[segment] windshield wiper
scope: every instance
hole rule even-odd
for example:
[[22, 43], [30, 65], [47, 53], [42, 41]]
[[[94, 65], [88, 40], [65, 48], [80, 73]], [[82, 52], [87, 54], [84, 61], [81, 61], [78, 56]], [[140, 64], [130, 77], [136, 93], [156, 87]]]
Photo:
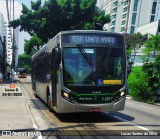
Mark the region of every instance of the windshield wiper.
[[107, 52], [106, 53], [103, 60], [102, 61], [101, 65], [105, 67], [107, 72], [108, 72], [108, 61], [110, 60], [109, 56], [113, 47], [110, 45]]
[[92, 58], [89, 57], [86, 52], [82, 46], [83, 45], [77, 45], [77, 49], [78, 48], [80, 52], [83, 56], [87, 63], [91, 66], [92, 72], [93, 74], [93, 67]]

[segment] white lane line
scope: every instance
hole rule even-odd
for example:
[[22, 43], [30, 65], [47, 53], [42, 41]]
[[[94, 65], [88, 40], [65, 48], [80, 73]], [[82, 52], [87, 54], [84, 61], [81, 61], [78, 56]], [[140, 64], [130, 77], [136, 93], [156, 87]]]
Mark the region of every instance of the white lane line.
[[[144, 106], [138, 106], [140, 107], [152, 110], [154, 109]], [[134, 105], [135, 107], [135, 104], [127, 102], [126, 103], [130, 105]]]
[[[143, 130], [149, 130], [152, 131], [150, 129], [146, 128], [135, 123], [132, 123], [134, 126], [139, 128]], [[124, 122], [128, 122], [129, 121], [118, 116], [112, 116], [119, 120]]]
[[126, 102], [127, 104], [134, 105], [133, 103]]
[[132, 98], [133, 97], [127, 96], [126, 97], [126, 98], [131, 100]]
[[153, 109], [148, 107], [142, 106], [140, 106], [140, 107], [152, 110]]

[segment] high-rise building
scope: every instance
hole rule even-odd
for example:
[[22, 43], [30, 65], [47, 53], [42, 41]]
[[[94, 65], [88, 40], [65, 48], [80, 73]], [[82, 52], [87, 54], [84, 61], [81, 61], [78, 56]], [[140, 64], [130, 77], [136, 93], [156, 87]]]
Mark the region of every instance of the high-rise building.
[[[13, 57], [16, 61], [17, 59], [17, 55], [18, 55], [17, 51], [14, 51], [14, 55], [13, 56], [13, 51], [15, 46], [18, 47], [18, 40], [19, 34], [18, 36], [19, 32], [19, 29], [12, 30], [14, 29], [10, 27], [9, 26], [9, 21], [12, 21], [13, 19], [13, 3], [10, 3], [9, 1], [8, 6], [9, 9], [8, 9], [10, 13], [8, 15], [7, 10], [6, 1], [2, 0], [0, 0], [0, 11], [4, 17], [4, 21], [2, 27], [3, 29], [1, 30], [4, 30], [4, 34], [3, 34], [6, 38], [6, 43], [7, 59], [7, 63], [10, 65], [12, 65]], [[15, 8], [16, 10], [16, 5], [19, 3], [15, 2]], [[17, 61], [14, 62], [17, 63]], [[13, 38], [14, 36], [14, 40]]]
[[106, 14], [110, 14], [111, 16], [111, 21], [108, 25], [104, 26], [107, 27], [107, 30], [112, 32], [127, 33], [134, 34], [136, 31], [137, 27], [153, 22], [157, 20], [158, 18], [158, 9], [160, 1], [160, 0], [108, 0], [107, 4], [106, 5], [103, 9], [105, 10]]
[[6, 60], [5, 59], [5, 50], [4, 45], [5, 41], [4, 43], [5, 39], [4, 38], [5, 34], [4, 21], [5, 23], [3, 15], [0, 11], [0, 71], [3, 71], [4, 73], [4, 65]]

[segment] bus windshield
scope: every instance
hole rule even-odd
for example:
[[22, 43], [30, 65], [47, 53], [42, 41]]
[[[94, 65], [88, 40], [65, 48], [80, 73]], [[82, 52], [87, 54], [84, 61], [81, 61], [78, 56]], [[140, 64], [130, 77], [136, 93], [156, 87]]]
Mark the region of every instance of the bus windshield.
[[125, 64], [124, 59], [125, 61], [123, 49], [119, 47], [120, 48], [110, 47], [87, 47], [81, 47], [81, 49], [78, 47], [64, 47], [63, 57], [64, 63], [64, 84], [67, 85], [75, 85], [79, 86], [84, 85], [88, 86], [86, 85], [92, 86], [90, 85], [97, 86], [111, 85], [120, 84], [118, 85], [124, 84], [125, 66], [124, 68]]

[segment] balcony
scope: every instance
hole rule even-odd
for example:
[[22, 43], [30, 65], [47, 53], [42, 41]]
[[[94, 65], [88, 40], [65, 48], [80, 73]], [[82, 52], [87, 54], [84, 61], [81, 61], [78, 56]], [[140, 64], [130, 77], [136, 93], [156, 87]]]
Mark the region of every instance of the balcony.
[[116, 9], [118, 5], [113, 5], [112, 10]]
[[118, 0], [113, 0], [113, 3], [118, 3]]

